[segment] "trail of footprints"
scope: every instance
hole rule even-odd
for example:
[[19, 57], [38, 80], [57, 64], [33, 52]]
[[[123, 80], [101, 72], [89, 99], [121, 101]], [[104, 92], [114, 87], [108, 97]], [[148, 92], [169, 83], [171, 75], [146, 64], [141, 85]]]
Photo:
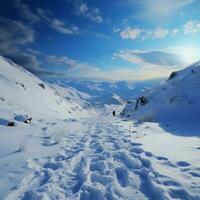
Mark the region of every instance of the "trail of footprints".
[[[48, 158], [38, 161], [34, 161], [37, 168], [34, 179], [30, 185], [30, 189], [22, 194], [21, 199], [25, 200], [30, 198], [31, 195], [37, 197], [38, 194], [51, 194], [50, 199], [78, 199], [82, 200], [115, 199], [132, 199], [133, 197], [137, 199], [167, 199], [168, 196], [175, 199], [181, 198], [184, 195], [188, 199], [193, 199], [190, 194], [183, 190], [181, 184], [168, 178], [167, 176], [159, 174], [151, 165], [151, 159], [157, 159], [158, 161], [170, 166], [176, 165], [183, 171], [200, 179], [200, 168], [199, 173], [190, 169], [189, 163], [184, 162], [172, 163], [165, 157], [156, 157], [150, 152], [145, 152], [139, 143], [131, 143], [126, 137], [122, 129], [119, 134], [119, 127], [108, 123], [102, 124], [99, 123], [95, 124], [89, 123], [88, 133], [75, 136], [72, 134], [66, 135], [63, 139], [62, 151], [52, 158]], [[159, 186], [163, 185], [168, 188], [168, 193], [163, 195], [164, 191]], [[140, 185], [134, 184], [140, 181]]]

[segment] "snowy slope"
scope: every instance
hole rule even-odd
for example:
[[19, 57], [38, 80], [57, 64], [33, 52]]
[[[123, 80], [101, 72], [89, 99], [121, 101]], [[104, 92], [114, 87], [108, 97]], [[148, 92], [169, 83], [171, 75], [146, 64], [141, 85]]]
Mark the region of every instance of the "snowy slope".
[[81, 101], [70, 101], [59, 96], [53, 88], [43, 82], [35, 76], [27, 71], [25, 69], [2, 57], [0, 57], [0, 104], [1, 118], [10, 118], [7, 120], [11, 120], [12, 114], [16, 115], [25, 114], [30, 116], [34, 119], [55, 118], [64, 118], [78, 116], [85, 112], [78, 103]]
[[62, 83], [58, 81], [57, 82], [57, 83], [49, 84], [50, 86], [54, 88], [57, 94], [70, 102], [75, 102], [82, 106], [84, 108], [90, 107], [90, 104], [91, 96], [76, 89], [72, 87], [66, 85], [62, 85]]
[[[83, 92], [66, 85], [44, 83], [21, 67], [1, 57], [0, 74], [0, 89], [1, 93], [0, 104], [1, 123], [0, 128], [0, 199], [11, 200], [77, 200], [112, 200], [130, 200], [134, 199], [141, 200], [200, 200], [200, 170], [199, 165], [200, 137], [182, 137], [175, 135], [177, 129], [166, 123], [164, 127], [157, 123], [130, 121], [124, 121], [118, 116], [123, 107], [119, 104], [113, 104], [113, 99], [123, 104], [124, 100], [114, 89], [108, 97], [100, 84], [94, 84], [89, 86], [93, 92], [99, 95], [101, 90], [102, 95], [98, 96], [101, 106], [90, 107], [96, 95]], [[33, 120], [31, 124], [22, 123], [18, 121], [25, 114], [32, 116]], [[18, 124], [13, 127], [6, 126], [6, 120], [14, 120]], [[112, 116], [112, 110], [116, 110], [116, 117]], [[190, 71], [184, 72], [186, 76], [190, 75]], [[111, 105], [107, 104], [111, 95]], [[129, 89], [135, 87], [128, 84]], [[170, 80], [165, 85], [172, 84]], [[138, 110], [143, 108], [138, 105]], [[113, 88], [118, 87], [113, 84]]]
[[[173, 73], [169, 79], [165, 81], [165, 83], [153, 89], [146, 92], [142, 93], [132, 101], [128, 102], [121, 115], [130, 118], [137, 119], [143, 121], [172, 121], [170, 122], [176, 121], [195, 122], [193, 121], [199, 122], [200, 104], [200, 63], [196, 63], [183, 70]], [[137, 98], [143, 96], [148, 100], [148, 103], [142, 106], [140, 100], [136, 107]]]
[[[30, 172], [29, 164], [29, 160], [53, 155], [58, 149], [58, 145], [63, 132], [61, 128], [50, 128], [58, 124], [62, 124], [63, 127], [72, 121], [77, 120], [84, 116], [88, 116], [89, 112], [84, 106], [84, 102], [81, 102], [81, 99], [76, 96], [72, 99], [66, 99], [59, 95], [57, 91], [52, 87], [45, 83], [22, 67], [5, 58], [0, 56], [0, 199], [4, 199], [4, 197], [8, 195], [9, 191], [13, 189]], [[31, 125], [23, 123], [27, 116], [33, 118]], [[13, 122], [17, 125], [13, 127], [6, 126], [9, 122]], [[76, 91], [69, 88], [66, 91], [75, 95]], [[72, 128], [69, 125], [67, 129]]]
[[154, 169], [158, 169], [159, 173], [157, 175], [158, 179], [163, 179], [163, 181], [157, 181], [163, 185], [165, 191], [169, 192], [170, 197], [166, 197], [163, 199], [180, 199], [195, 200], [200, 199], [200, 182], [200, 170], [199, 166], [200, 160], [199, 156], [200, 144], [200, 135], [199, 131], [200, 127], [200, 120], [199, 116], [200, 108], [200, 63], [198, 62], [185, 69], [172, 73], [164, 83], [152, 89], [142, 93], [127, 103], [121, 114], [122, 118], [125, 119], [124, 123], [127, 123], [129, 127], [131, 140], [141, 144], [142, 148], [137, 151], [141, 153], [144, 149], [151, 158], [151, 164]]
[[[129, 122], [124, 122], [116, 117], [112, 117], [110, 111], [103, 109], [82, 120], [65, 123], [61, 121], [53, 125], [49, 125], [45, 131], [46, 137], [43, 142], [49, 142], [52, 131], [58, 130], [62, 130], [60, 141], [57, 145], [50, 145], [45, 148], [50, 149], [54, 148], [55, 152], [50, 155], [27, 160], [30, 171], [18, 185], [8, 193], [6, 200], [25, 199], [37, 200], [39, 199], [56, 200], [54, 199], [73, 200], [108, 200], [112, 199], [121, 200], [130, 200], [134, 199], [139, 200], [200, 200], [200, 170], [198, 166], [193, 165], [185, 160], [187, 150], [184, 148], [183, 155], [175, 157], [177, 154], [173, 147], [171, 154], [175, 154], [172, 160], [170, 155], [169, 140], [167, 142], [168, 157], [163, 157], [163, 151], [153, 149], [157, 143], [157, 137], [161, 138], [165, 133], [157, 126], [149, 123], [139, 127]], [[195, 139], [185, 142], [186, 145], [194, 144]], [[149, 142], [153, 152], [149, 151], [145, 139]], [[174, 144], [179, 144], [180, 139], [175, 139]], [[200, 160], [197, 156], [196, 163], [198, 164]], [[200, 151], [196, 149], [196, 156]], [[12, 179], [13, 173], [8, 175]], [[165, 143], [161, 140], [163, 147]], [[183, 151], [182, 147], [179, 151]]]

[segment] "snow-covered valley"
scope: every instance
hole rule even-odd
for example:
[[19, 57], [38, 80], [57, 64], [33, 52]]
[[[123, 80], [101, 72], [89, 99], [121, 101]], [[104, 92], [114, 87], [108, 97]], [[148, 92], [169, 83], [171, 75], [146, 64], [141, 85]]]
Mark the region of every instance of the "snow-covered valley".
[[[169, 116], [183, 114], [180, 109], [174, 113], [170, 107], [164, 107], [165, 111], [157, 109], [153, 112], [157, 118], [147, 118], [144, 114], [153, 108], [162, 101], [163, 105], [169, 102], [165, 98], [169, 94], [157, 97], [161, 88], [168, 88], [168, 85], [162, 85], [151, 90], [155, 83], [149, 84], [134, 84], [127, 83], [129, 89], [126, 94], [119, 91], [122, 85], [109, 84], [103, 88], [102, 84], [82, 83], [45, 83], [19, 66], [1, 57], [0, 62], [0, 185], [0, 199], [14, 200], [19, 199], [25, 200], [72, 199], [90, 200], [117, 199], [129, 200], [127, 199], [156, 200], [164, 199], [196, 200], [200, 199], [200, 144], [198, 120], [198, 84], [191, 85], [186, 83], [198, 80], [198, 73], [194, 73], [195, 79], [184, 71], [184, 85], [185, 90], [181, 90], [182, 86], [178, 78], [174, 79], [173, 85], [177, 86], [172, 92], [180, 94], [184, 93], [188, 102], [192, 99], [197, 108], [195, 116], [197, 120], [190, 122], [191, 115], [188, 115], [187, 121], [177, 120], [160, 120], [158, 113], [169, 110]], [[126, 99], [137, 99], [140, 93], [150, 100], [145, 106], [138, 106], [138, 110], [134, 113], [135, 101], [128, 103], [125, 108]], [[184, 101], [176, 98], [172, 105], [176, 107]], [[24, 123], [21, 118], [32, 117], [31, 124]], [[14, 126], [5, 126], [10, 122], [14, 122]], [[112, 110], [116, 110], [116, 117], [112, 115]], [[124, 112], [122, 119], [119, 113]], [[186, 118], [187, 111], [188, 107], [184, 113]], [[197, 65], [195, 69], [200, 69]], [[137, 116], [141, 116], [138, 121]], [[153, 103], [159, 100], [157, 104]]]

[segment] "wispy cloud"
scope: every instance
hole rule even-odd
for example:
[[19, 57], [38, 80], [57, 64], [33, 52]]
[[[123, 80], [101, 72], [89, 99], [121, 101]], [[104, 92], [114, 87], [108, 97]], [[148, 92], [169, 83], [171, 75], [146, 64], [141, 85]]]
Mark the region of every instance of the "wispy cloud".
[[60, 20], [55, 18], [56, 19], [54, 19], [50, 22], [50, 26], [56, 30], [57, 31], [63, 34], [68, 34], [66, 35], [71, 34], [78, 34], [79, 32], [79, 31], [78, 27], [74, 26], [67, 26], [64, 22]]
[[179, 34], [191, 35], [195, 35], [198, 33], [200, 33], [200, 21], [196, 20], [190, 20], [184, 24], [172, 29], [168, 28], [156, 27], [153, 29], [149, 29], [130, 27], [129, 26], [124, 28], [113, 29], [114, 34], [115, 33], [118, 33], [122, 39], [130, 39], [135, 40], [139, 39], [143, 40], [150, 39], [163, 39], [167, 37], [174, 37], [178, 35]]
[[126, 27], [124, 30], [118, 31], [122, 39], [131, 39], [133, 40], [140, 39], [144, 40], [149, 39], [159, 39], [164, 38], [169, 35], [171, 36], [175, 36], [178, 32], [178, 29], [175, 29], [171, 30], [164, 28], [160, 27], [156, 27], [154, 30], [149, 30], [138, 28], [136, 28]]
[[40, 17], [35, 13], [32, 10], [29, 6], [29, 5], [24, 3], [20, 0], [16, 0], [15, 3], [15, 5], [19, 10], [20, 15], [24, 17], [26, 19], [33, 23], [40, 21]]
[[87, 18], [97, 23], [102, 23], [103, 21], [103, 17], [101, 15], [99, 8], [91, 7], [85, 2], [79, 1], [75, 1], [74, 4], [75, 10], [75, 14], [86, 17]]
[[200, 31], [200, 22], [196, 20], [190, 20], [192, 21], [187, 21], [189, 22], [185, 23], [183, 27], [185, 35], [186, 34], [194, 34], [192, 35], [199, 33]]
[[125, 51], [122, 51], [118, 52], [113, 55], [115, 59], [119, 59], [130, 63], [133, 64], [134, 78], [132, 79], [138, 79], [143, 80], [147, 79], [158, 78], [166, 77], [172, 72], [170, 71], [181, 69], [186, 64], [179, 55], [172, 52], [168, 52], [163, 50], [148, 50], [144, 51], [138, 50], [129, 50]]
[[74, 59], [72, 59], [66, 56], [60, 56], [50, 55], [46, 57], [46, 62], [49, 63], [56, 65], [62, 65], [72, 68], [86, 68], [91, 67], [86, 63], [82, 63]]
[[67, 24], [62, 20], [51, 16], [53, 16], [53, 12], [52, 11], [48, 9], [44, 10], [44, 9], [38, 7], [33, 11], [29, 6], [29, 5], [24, 3], [20, 0], [16, 0], [15, 5], [18, 9], [22, 17], [32, 23], [38, 23], [42, 21], [43, 21], [47, 22], [50, 27], [62, 34], [70, 35], [71, 34], [75, 34], [73, 35], [80, 33], [78, 26]]
[[134, 40], [140, 37], [140, 36], [142, 32], [142, 30], [138, 28], [133, 28], [127, 27], [126, 29], [121, 31], [120, 34], [121, 38], [124, 39], [130, 39]]
[[125, 1], [134, 6], [138, 6], [140, 8], [138, 13], [136, 14], [139, 18], [147, 20], [160, 20], [160, 18], [164, 17], [168, 17], [172, 14], [185, 7], [196, 1], [197, 0], [166, 0], [168, 1], [160, 0], [139, 0], [141, 1], [135, 0], [127, 0], [129, 1]]
[[12, 60], [18, 64], [22, 66], [31, 72], [38, 75], [45, 74], [50, 74], [51, 72], [45, 70], [41, 67], [42, 61], [37, 57], [41, 56], [42, 53], [36, 50], [27, 47], [27, 45], [34, 43], [35, 39], [35, 32], [31, 26], [27, 25], [20, 21], [7, 19], [7, 18], [0, 17], [0, 33], [1, 31], [0, 38], [0, 54], [3, 56]]
[[159, 28], [156, 28], [152, 35], [153, 35], [153, 38], [164, 38], [168, 35], [169, 31], [170, 30], [166, 29], [158, 27]]
[[182, 67], [183, 63], [176, 54], [171, 53], [163, 51], [150, 50], [148, 51], [133, 50], [131, 51], [121, 51], [114, 54], [115, 59], [116, 58], [130, 63], [134, 66], [131, 68], [127, 68], [123, 66], [123, 67], [115, 69], [103, 69], [100, 67], [93, 66], [89, 64], [78, 61], [65, 56], [57, 56], [51, 55], [46, 58], [46, 62], [56, 65], [62, 65], [64, 68], [64, 74], [59, 78], [63, 78], [63, 76], [66, 78], [78, 79], [99, 80], [115, 81], [122, 80], [143, 80], [159, 78], [167, 77], [172, 71]]
[[0, 17], [0, 29], [1, 35], [0, 33], [1, 48], [3, 47], [4, 49], [7, 45], [7, 48], [11, 48], [17, 44], [21, 44], [21, 45], [34, 42], [35, 36], [35, 31], [30, 26], [26, 25], [22, 22], [15, 20], [11, 20], [6, 18]]
[[117, 53], [114, 53], [114, 56], [134, 64], [138, 64], [148, 66], [152, 66], [156, 67], [158, 66], [169, 67], [173, 68], [178, 66], [180, 67], [184, 65], [185, 64], [182, 60], [179, 55], [171, 52], [169, 52], [162, 50], [144, 50], [146, 51], [138, 50], [128, 50], [126, 51], [121, 51]]

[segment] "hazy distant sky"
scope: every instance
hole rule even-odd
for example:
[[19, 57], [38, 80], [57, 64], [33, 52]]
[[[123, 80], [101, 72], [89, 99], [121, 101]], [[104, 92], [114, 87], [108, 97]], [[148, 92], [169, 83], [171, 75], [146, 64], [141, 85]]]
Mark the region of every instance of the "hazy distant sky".
[[180, 69], [186, 65], [196, 61], [200, 59], [200, 1], [196, 0], [95, 0], [13, 0], [1, 1], [0, 12], [0, 54], [12, 59], [40, 77], [47, 79], [83, 79], [106, 80], [139, 80], [166, 77], [173, 70]]

